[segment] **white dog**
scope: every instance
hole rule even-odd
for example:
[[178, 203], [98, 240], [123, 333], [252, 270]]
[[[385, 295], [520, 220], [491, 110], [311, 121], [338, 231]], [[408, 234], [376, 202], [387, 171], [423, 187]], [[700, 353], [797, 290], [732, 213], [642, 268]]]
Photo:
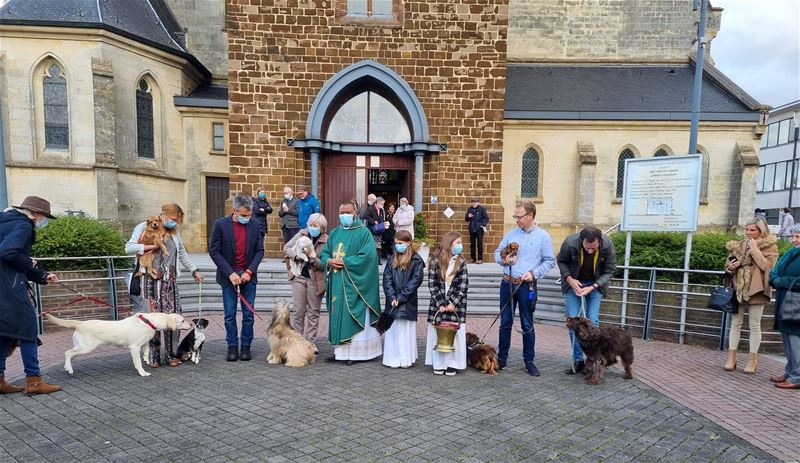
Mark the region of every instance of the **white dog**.
[[316, 257], [312, 240], [306, 236], [299, 236], [292, 249], [292, 253], [295, 255], [295, 259], [290, 259], [290, 269], [293, 275], [301, 275], [303, 264]]
[[[142, 377], [151, 375], [142, 368], [142, 358], [147, 361], [149, 354], [149, 343], [156, 331], [167, 330], [192, 329], [193, 325], [178, 314], [148, 313], [140, 313], [118, 321], [89, 320], [85, 321], [63, 320], [47, 314], [47, 319], [59, 326], [76, 329], [73, 335], [73, 348], [65, 352], [65, 362], [64, 369], [68, 374], [73, 374], [72, 360], [75, 356], [92, 352], [97, 347], [105, 344], [129, 348], [135, 368]], [[146, 346], [142, 356], [142, 346]]]
[[268, 331], [268, 343], [271, 350], [266, 360], [270, 364], [284, 363], [289, 367], [301, 367], [314, 362], [316, 349], [313, 343], [306, 340], [290, 326], [290, 312], [289, 305], [284, 299], [276, 303]]

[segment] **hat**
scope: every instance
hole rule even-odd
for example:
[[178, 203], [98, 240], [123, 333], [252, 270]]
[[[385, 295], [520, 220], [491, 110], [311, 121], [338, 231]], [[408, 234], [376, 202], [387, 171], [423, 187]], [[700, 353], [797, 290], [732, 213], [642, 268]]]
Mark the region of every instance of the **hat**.
[[51, 214], [51, 209], [50, 202], [42, 198], [35, 196], [27, 196], [24, 200], [20, 206], [14, 206], [18, 209], [23, 209], [44, 214], [48, 218], [52, 219], [56, 218]]
[[479, 202], [479, 198], [476, 196], [472, 196], [471, 201], [474, 202]]

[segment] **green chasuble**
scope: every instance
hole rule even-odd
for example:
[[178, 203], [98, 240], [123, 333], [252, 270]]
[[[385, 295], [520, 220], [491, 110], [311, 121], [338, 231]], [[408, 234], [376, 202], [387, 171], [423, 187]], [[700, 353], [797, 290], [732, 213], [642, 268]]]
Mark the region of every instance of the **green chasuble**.
[[327, 266], [327, 261], [332, 258], [341, 258], [344, 264], [344, 269], [328, 268], [326, 282], [326, 303], [329, 314], [329, 340], [332, 345], [348, 344], [355, 335], [364, 330], [365, 317], [367, 307], [371, 310], [370, 325], [377, 323], [380, 313], [378, 257], [374, 240], [369, 230], [360, 219], [356, 219], [350, 228], [337, 227], [330, 233], [327, 241], [321, 252], [320, 257], [323, 266]]

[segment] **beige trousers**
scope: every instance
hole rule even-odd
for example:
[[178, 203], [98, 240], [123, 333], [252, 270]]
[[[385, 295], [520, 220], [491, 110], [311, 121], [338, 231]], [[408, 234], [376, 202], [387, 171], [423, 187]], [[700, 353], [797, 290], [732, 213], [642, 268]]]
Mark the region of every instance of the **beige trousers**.
[[745, 303], [741, 303], [739, 307], [738, 313], [732, 315], [729, 336], [729, 350], [733, 351], [737, 350], [740, 341], [741, 329], [743, 325], [745, 310], [748, 314], [749, 328], [750, 333], [749, 340], [749, 353], [757, 353], [759, 349], [762, 337], [761, 326], [761, 320], [764, 309], [764, 304], [753, 305]]
[[292, 279], [293, 303], [295, 310], [291, 319], [291, 326], [298, 332], [308, 341], [315, 343], [320, 315], [321, 297], [316, 294], [316, 286], [313, 280], [297, 275]]

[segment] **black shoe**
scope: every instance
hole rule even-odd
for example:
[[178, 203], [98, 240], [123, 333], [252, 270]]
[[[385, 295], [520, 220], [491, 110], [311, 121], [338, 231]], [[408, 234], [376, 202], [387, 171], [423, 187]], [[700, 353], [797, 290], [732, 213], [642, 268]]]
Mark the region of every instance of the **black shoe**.
[[350, 366], [351, 366], [355, 363], [354, 362], [353, 360], [347, 360], [346, 362], [345, 360], [345, 365]]
[[335, 354], [330, 356], [325, 358], [324, 361], [329, 363], [336, 362]]
[[234, 346], [229, 346], [228, 349], [227, 356], [226, 360], [230, 362], [238, 361], [239, 360], [239, 356], [238, 347]]
[[504, 370], [506, 367], [506, 361], [498, 361], [498, 365], [500, 370]]
[[239, 360], [244, 361], [250, 361], [252, 358], [250, 348], [250, 346], [242, 346], [241, 348], [241, 352], [239, 356]]
[[447, 369], [444, 374], [447, 376], [455, 376], [457, 372], [457, 370], [453, 368], [447, 368]]
[[584, 373], [585, 371], [585, 362], [583, 361], [578, 361], [573, 363], [571, 367], [566, 370], [565, 373], [569, 375], [573, 375], [579, 373]]
[[526, 370], [528, 374], [535, 377], [539, 377], [540, 373], [538, 369], [535, 365], [531, 364], [526, 366]]

